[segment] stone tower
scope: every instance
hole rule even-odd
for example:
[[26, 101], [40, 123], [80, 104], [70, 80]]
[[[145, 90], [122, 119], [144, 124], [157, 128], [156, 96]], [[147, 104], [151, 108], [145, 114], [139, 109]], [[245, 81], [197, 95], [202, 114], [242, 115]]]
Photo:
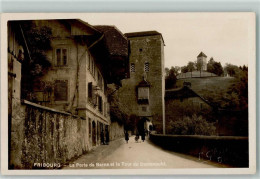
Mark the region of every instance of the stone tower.
[[203, 71], [207, 71], [207, 57], [202, 51], [197, 57], [197, 63], [200, 63], [201, 65], [201, 70]]
[[164, 76], [164, 42], [161, 34], [155, 31], [147, 31], [145, 32], [141, 32], [127, 33], [124, 35], [128, 38], [129, 46], [129, 60], [130, 78], [122, 81], [122, 86], [119, 91], [120, 102], [126, 106], [132, 114], [137, 115], [141, 119], [145, 119], [146, 123], [151, 123], [156, 131], [160, 133], [164, 133], [165, 119], [164, 114], [165, 109], [164, 102], [165, 85]]

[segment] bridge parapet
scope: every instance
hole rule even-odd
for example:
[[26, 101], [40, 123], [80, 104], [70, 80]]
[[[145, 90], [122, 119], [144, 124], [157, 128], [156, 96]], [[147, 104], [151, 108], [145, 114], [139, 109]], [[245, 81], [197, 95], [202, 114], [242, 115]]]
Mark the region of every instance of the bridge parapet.
[[150, 136], [150, 140], [154, 143], [166, 149], [198, 157], [198, 160], [203, 159], [214, 161], [221, 163], [230, 165], [236, 167], [248, 167], [249, 165], [248, 139], [248, 137], [232, 136], [211, 136], [189, 135], [168, 135], [156, 134], [152, 133]]

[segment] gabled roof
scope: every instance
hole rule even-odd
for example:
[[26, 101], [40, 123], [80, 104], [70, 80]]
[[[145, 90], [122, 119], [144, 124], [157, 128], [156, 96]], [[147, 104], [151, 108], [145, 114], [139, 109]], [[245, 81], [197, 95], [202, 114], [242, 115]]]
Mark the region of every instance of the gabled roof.
[[165, 98], [168, 99], [178, 99], [183, 98], [198, 97], [199, 95], [193, 91], [193, 90], [186, 86], [182, 86], [184, 87], [169, 90], [165, 90]]
[[108, 50], [110, 55], [121, 56], [128, 56], [128, 43], [127, 39], [121, 31], [114, 26], [102, 25], [97, 25], [93, 27], [98, 30], [100, 32], [104, 34], [104, 43], [106, 46]]
[[165, 98], [166, 100], [177, 99], [183, 99], [193, 97], [198, 97], [207, 104], [213, 107], [213, 105], [208, 102], [210, 101], [208, 101], [199, 95], [189, 87], [187, 86], [183, 86], [183, 87], [175, 89], [167, 90], [165, 90]]
[[149, 36], [153, 36], [160, 35], [162, 39], [164, 45], [165, 45], [164, 40], [162, 34], [156, 31], [140, 31], [142, 32], [137, 32], [125, 33], [125, 36], [128, 38], [140, 37]]
[[197, 57], [207, 57], [202, 51]]
[[101, 36], [101, 32], [100, 32], [91, 25], [86, 22], [85, 22], [80, 19], [56, 19], [59, 21], [63, 23], [67, 23], [71, 25], [70, 26], [71, 35], [75, 36], [79, 36], [84, 35], [89, 36], [96, 35]]

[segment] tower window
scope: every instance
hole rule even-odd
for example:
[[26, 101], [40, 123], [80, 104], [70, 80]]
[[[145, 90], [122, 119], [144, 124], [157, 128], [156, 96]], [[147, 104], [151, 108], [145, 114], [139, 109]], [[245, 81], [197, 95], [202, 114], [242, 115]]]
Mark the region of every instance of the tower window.
[[135, 72], [135, 64], [133, 63], [131, 63], [130, 70], [130, 72]]
[[144, 68], [145, 72], [149, 72], [149, 62], [145, 62]]
[[139, 52], [142, 52], [142, 48], [141, 49], [140, 47]]

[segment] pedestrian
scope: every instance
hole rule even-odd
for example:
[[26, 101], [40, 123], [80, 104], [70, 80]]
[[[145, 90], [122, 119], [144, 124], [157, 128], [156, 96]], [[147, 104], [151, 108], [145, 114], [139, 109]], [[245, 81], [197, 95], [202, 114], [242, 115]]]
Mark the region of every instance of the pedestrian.
[[106, 145], [109, 145], [109, 132], [107, 127], [106, 130]]
[[104, 145], [105, 144], [104, 137], [104, 131], [102, 129], [100, 136], [101, 134], [101, 144]]
[[137, 132], [135, 139], [135, 140], [138, 144], [139, 137], [139, 134]]
[[141, 137], [144, 143], [145, 137], [145, 132], [143, 132], [141, 136]]
[[128, 143], [129, 137], [128, 131], [125, 131], [125, 137], [126, 143]]

